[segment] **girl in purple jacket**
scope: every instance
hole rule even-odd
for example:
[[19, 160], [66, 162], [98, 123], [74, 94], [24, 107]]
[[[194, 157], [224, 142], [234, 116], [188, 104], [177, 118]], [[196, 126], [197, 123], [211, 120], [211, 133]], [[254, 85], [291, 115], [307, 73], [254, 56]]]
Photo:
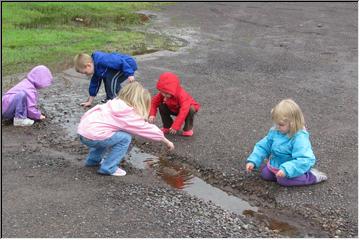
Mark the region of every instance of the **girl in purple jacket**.
[[40, 110], [37, 107], [38, 94], [37, 90], [42, 88], [46, 88], [52, 84], [53, 77], [49, 69], [46, 66], [40, 65], [33, 68], [27, 75], [27, 77], [5, 93], [2, 98], [2, 117], [6, 119], [13, 119], [14, 126], [31, 126], [34, 122], [34, 120], [41, 120], [45, 119], [45, 116], [41, 114]]

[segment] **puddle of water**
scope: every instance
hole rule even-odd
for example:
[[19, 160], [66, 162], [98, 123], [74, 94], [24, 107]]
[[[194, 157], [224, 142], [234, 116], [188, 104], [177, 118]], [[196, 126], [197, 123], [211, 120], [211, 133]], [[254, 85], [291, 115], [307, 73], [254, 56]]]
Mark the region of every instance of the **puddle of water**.
[[221, 190], [207, 183], [201, 179], [193, 175], [180, 164], [169, 161], [162, 157], [158, 157], [144, 152], [137, 147], [133, 147], [129, 153], [127, 159], [135, 168], [152, 170], [168, 184], [174, 188], [179, 189], [199, 198], [206, 201], [210, 201], [224, 209], [239, 214], [255, 218], [266, 224], [268, 228], [277, 232], [282, 235], [293, 237], [297, 235], [299, 230], [285, 222], [280, 221], [260, 213], [258, 211], [258, 207], [253, 207], [247, 202], [237, 197], [232, 196]]
[[150, 169], [155, 170], [156, 174], [162, 178], [165, 182], [176, 189], [180, 189], [190, 194], [206, 201], [210, 201], [224, 209], [240, 214], [247, 210], [257, 211], [257, 207], [252, 207], [249, 203], [239, 198], [232, 196], [221, 190], [212, 186], [201, 179], [193, 175], [181, 165], [176, 164], [161, 157], [160, 158], [143, 152], [134, 146], [129, 153], [128, 161], [135, 167], [141, 169]]
[[267, 216], [263, 214], [260, 214], [251, 210], [246, 210], [242, 213], [246, 216], [250, 216], [255, 218], [261, 221], [261, 222], [265, 222], [269, 229], [276, 231], [280, 234], [292, 237], [296, 236], [299, 232], [298, 229], [285, 222], [283, 222]]
[[140, 169], [148, 169], [149, 167], [149, 163], [151, 162], [155, 162], [159, 161], [159, 158], [153, 155], [145, 153], [138, 148], [136, 147], [132, 147], [132, 148], [128, 154], [127, 159], [135, 168]]
[[194, 176], [190, 185], [183, 190], [202, 199], [208, 201], [210, 201], [226, 210], [239, 214], [243, 214], [244, 211], [249, 210], [258, 211], [257, 207], [253, 207], [247, 202], [237, 197], [232, 196], [221, 190], [212, 186], [201, 179]]

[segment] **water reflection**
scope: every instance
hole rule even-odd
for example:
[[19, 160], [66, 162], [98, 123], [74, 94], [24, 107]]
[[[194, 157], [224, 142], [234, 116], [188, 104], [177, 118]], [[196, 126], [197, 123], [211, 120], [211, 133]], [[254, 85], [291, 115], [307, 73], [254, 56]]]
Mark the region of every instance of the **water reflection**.
[[182, 164], [167, 160], [164, 156], [157, 157], [146, 153], [134, 146], [128, 154], [128, 161], [135, 167], [139, 169], [147, 169], [155, 172], [159, 176], [168, 184], [174, 188], [184, 191], [205, 201], [210, 201], [224, 209], [242, 215], [253, 217], [264, 223], [268, 228], [277, 232], [282, 235], [292, 237], [298, 235], [298, 229], [285, 222], [280, 221], [265, 215], [258, 212], [258, 208], [252, 206], [247, 202], [237, 197], [228, 194], [220, 189], [216, 188], [197, 177], [191, 174], [191, 172], [185, 168]]
[[173, 187], [184, 191], [203, 200], [210, 201], [224, 209], [234, 212], [238, 214], [243, 214], [243, 211], [248, 210], [257, 211], [257, 207], [252, 207], [249, 203], [237, 197], [228, 194], [220, 189], [216, 188], [195, 176], [181, 164], [169, 161], [164, 157], [158, 157], [142, 152], [139, 148], [133, 147], [129, 154], [129, 158], [128, 161], [137, 168], [144, 169], [151, 169], [168, 184]]

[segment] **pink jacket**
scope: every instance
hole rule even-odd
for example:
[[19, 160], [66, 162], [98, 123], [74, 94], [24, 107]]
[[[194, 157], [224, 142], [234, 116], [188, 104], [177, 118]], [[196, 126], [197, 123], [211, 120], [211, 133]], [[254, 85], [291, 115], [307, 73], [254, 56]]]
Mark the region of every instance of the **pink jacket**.
[[137, 135], [151, 140], [160, 141], [164, 139], [164, 134], [156, 125], [148, 123], [139, 115], [138, 115], [134, 109], [118, 98], [111, 100], [104, 104], [100, 104], [87, 111], [82, 117], [79, 124], [77, 133], [84, 137], [93, 140], [104, 140], [111, 137], [115, 132], [124, 131], [134, 135]]
[[40, 119], [41, 113], [39, 109], [37, 108], [38, 94], [37, 90], [48, 87], [52, 84], [53, 77], [49, 69], [46, 66], [40, 65], [35, 67], [28, 73], [26, 78], [6, 92], [2, 98], [2, 112], [6, 112], [15, 95], [21, 91], [25, 91], [27, 96], [27, 117], [36, 120]]

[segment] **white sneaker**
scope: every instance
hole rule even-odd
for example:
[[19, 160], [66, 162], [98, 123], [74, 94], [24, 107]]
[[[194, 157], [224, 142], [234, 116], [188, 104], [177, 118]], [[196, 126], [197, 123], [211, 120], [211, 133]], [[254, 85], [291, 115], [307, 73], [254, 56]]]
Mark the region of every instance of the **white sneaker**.
[[316, 182], [318, 183], [324, 181], [328, 180], [327, 179], [327, 178], [326, 174], [314, 168], [313, 167], [310, 171], [316, 178]]
[[35, 121], [27, 118], [21, 119], [23, 118], [14, 118], [13, 123], [14, 126], [32, 126], [34, 122]]
[[112, 174], [110, 175], [115, 176], [125, 176], [126, 175], [126, 171], [120, 168], [119, 168]]

